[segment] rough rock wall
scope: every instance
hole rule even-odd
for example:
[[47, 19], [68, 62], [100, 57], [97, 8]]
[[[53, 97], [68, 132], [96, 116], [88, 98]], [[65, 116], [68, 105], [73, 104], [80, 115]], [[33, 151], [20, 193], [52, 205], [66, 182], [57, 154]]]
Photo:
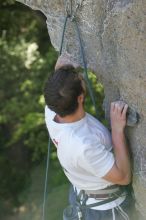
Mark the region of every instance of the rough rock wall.
[[[126, 131], [130, 146], [132, 150], [134, 160], [133, 171], [133, 186], [137, 204], [137, 208], [146, 220], [146, 0], [84, 0], [81, 9], [78, 11], [77, 16], [80, 29], [82, 34], [88, 67], [94, 71], [99, 79], [104, 84], [105, 94], [105, 100], [104, 104], [107, 117], [109, 119], [109, 103], [114, 100], [121, 98], [126, 101], [129, 105], [139, 113], [140, 117], [139, 123], [133, 127], [128, 127]], [[58, 50], [59, 50], [65, 13], [64, 6], [64, 0], [17, 0], [35, 9], [41, 10], [46, 15], [48, 31], [51, 39], [52, 45]], [[75, 32], [72, 23], [69, 23], [67, 32], [65, 36], [67, 41], [64, 44], [64, 50], [72, 53], [75, 60], [80, 59], [79, 46]], [[138, 219], [142, 220], [142, 216]]]

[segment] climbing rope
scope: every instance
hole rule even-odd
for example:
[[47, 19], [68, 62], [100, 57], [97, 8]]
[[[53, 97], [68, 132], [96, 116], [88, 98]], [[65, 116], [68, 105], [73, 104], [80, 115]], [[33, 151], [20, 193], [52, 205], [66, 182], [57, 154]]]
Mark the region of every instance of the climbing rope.
[[[79, 2], [77, 2], [77, 4], [75, 8], [75, 11], [73, 11], [72, 6], [72, 0], [70, 0], [70, 7], [69, 6], [69, 2], [66, 0], [65, 3], [66, 1], [65, 7], [66, 5], [65, 12], [66, 10], [66, 15], [64, 23], [62, 35], [60, 48], [59, 53], [60, 56], [62, 53], [64, 40], [65, 38], [65, 34], [67, 26], [67, 23], [69, 19], [74, 25], [75, 31], [77, 34], [78, 39], [79, 43], [81, 56], [84, 69], [84, 78], [87, 84], [88, 90], [89, 90], [89, 94], [91, 98], [95, 111], [96, 115], [96, 117], [98, 117], [98, 113], [96, 105], [95, 98], [92, 87], [91, 81], [89, 79], [88, 75], [87, 64], [85, 59], [85, 55], [84, 51], [83, 44], [81, 37], [81, 35], [78, 24], [76, 19], [76, 15], [77, 11], [82, 5], [83, 0]], [[70, 10], [68, 9], [70, 8]]]
[[[94, 93], [93, 92], [92, 86], [88, 76], [87, 64], [86, 63], [84, 50], [80, 32], [76, 18], [76, 14], [78, 10], [82, 5], [83, 0], [76, 0], [75, 10], [73, 12], [72, 1], [73, 0], [65, 0], [65, 7], [66, 15], [63, 28], [61, 42], [59, 53], [60, 56], [62, 54], [63, 46], [65, 35], [68, 20], [69, 18], [71, 22], [73, 22], [75, 30], [76, 31], [80, 47], [80, 51], [83, 65], [84, 69], [84, 77], [86, 81], [89, 92], [94, 108], [95, 108], [96, 116], [98, 116], [97, 110]], [[49, 163], [50, 153], [51, 141], [50, 136], [49, 139], [48, 147], [47, 160], [46, 168], [45, 181], [44, 192], [43, 203], [43, 207], [42, 220], [45, 220], [45, 214], [47, 194], [48, 173]]]
[[48, 177], [49, 162], [50, 155], [51, 143], [51, 138], [49, 137], [48, 147], [47, 160], [46, 166], [45, 181], [44, 192], [43, 207], [42, 220], [45, 220], [45, 215], [46, 201], [47, 197], [46, 194], [47, 196], [47, 191]]

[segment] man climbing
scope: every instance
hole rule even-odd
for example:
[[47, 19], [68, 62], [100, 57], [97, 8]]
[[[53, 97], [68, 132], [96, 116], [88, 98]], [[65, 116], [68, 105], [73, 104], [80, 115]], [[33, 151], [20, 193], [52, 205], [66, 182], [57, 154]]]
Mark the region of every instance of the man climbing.
[[51, 138], [57, 149], [57, 155], [67, 177], [73, 186], [73, 190], [70, 193], [70, 203], [75, 204], [76, 197], [80, 195], [82, 189], [86, 196], [86, 205], [99, 204], [94, 207], [84, 209], [83, 213], [82, 213], [85, 220], [106, 220], [115, 219], [120, 220], [125, 219], [129, 219], [126, 209], [130, 205], [127, 203], [128, 197], [125, 192], [120, 186], [128, 185], [131, 181], [131, 170], [128, 149], [125, 138], [124, 131], [126, 124], [126, 114], [128, 105], [121, 101], [112, 102], [110, 108], [111, 134], [105, 126], [98, 120], [84, 111], [84, 103], [86, 95], [86, 87], [82, 76], [76, 69], [77, 65], [70, 61], [69, 55], [60, 57], [56, 64], [55, 71], [48, 79], [45, 85], [44, 94], [46, 104], [45, 113], [46, 124]]

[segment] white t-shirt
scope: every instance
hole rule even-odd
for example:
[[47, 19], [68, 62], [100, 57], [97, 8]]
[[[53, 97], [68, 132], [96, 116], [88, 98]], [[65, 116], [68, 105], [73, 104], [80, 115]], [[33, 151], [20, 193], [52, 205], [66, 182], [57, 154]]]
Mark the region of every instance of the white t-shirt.
[[[109, 130], [100, 122], [94, 117], [87, 113], [85, 115], [81, 120], [75, 122], [69, 123], [58, 123], [54, 121], [55, 113], [46, 106], [45, 109], [45, 118], [47, 127], [51, 138], [57, 149], [57, 155], [61, 165], [64, 169], [66, 175], [69, 180], [78, 191], [81, 189], [84, 190], [94, 190], [103, 189], [109, 186], [114, 184], [101, 178], [106, 175], [110, 170], [114, 164], [115, 160], [113, 155], [114, 154], [110, 152], [112, 148], [112, 144], [111, 137]], [[103, 210], [111, 209], [116, 206], [121, 204], [124, 200], [126, 196], [122, 196], [112, 202], [100, 206], [94, 207], [94, 209]], [[86, 204], [89, 204], [97, 202], [97, 199], [89, 198]]]

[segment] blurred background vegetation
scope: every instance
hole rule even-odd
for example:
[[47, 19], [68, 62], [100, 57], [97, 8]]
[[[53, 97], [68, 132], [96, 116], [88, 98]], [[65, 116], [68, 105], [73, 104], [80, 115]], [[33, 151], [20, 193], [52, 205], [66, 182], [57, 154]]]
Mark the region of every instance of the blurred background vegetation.
[[[56, 51], [52, 48], [46, 27], [45, 18], [40, 12], [32, 10], [12, 0], [0, 1], [0, 218], [3, 220], [7, 219], [24, 220], [40, 219], [43, 196], [44, 177], [48, 140], [48, 133], [45, 126], [44, 119], [44, 110], [43, 85], [49, 73], [52, 72], [58, 55]], [[48, 199], [48, 219], [55, 220], [61, 219], [62, 210], [67, 201], [68, 182], [61, 169], [56, 155], [55, 146], [51, 147], [51, 161], [49, 171], [49, 176], [48, 193], [50, 193]], [[97, 82], [95, 75], [89, 72], [90, 79], [92, 80], [97, 99], [97, 104], [99, 112], [99, 119], [105, 124], [104, 115], [102, 109], [102, 104], [104, 96], [103, 86]], [[95, 114], [89, 97], [87, 97], [86, 104], [86, 111]]]

